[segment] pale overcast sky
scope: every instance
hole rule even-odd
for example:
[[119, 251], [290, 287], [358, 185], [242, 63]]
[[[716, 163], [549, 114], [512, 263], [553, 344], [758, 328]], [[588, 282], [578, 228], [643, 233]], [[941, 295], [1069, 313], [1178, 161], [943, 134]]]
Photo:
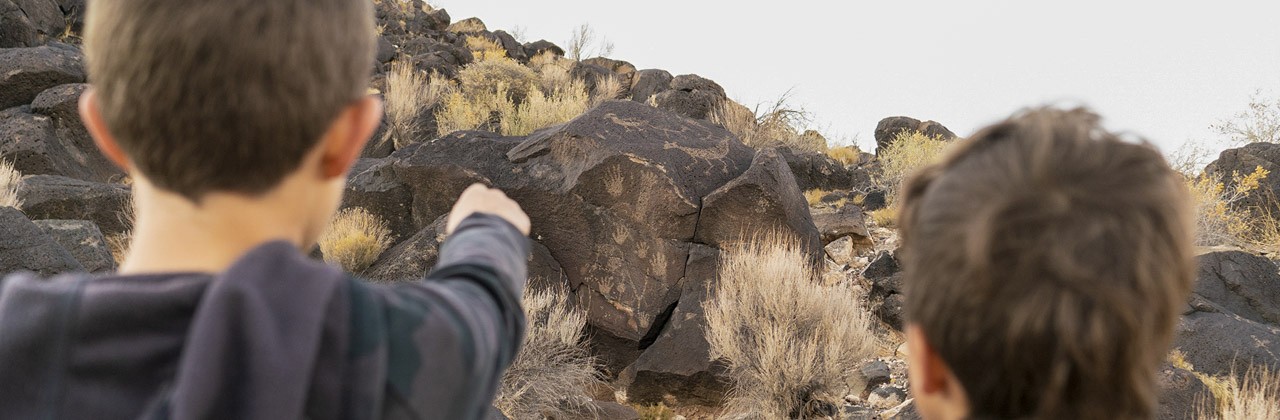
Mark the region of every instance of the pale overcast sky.
[[794, 87], [793, 102], [811, 111], [828, 137], [856, 138], [865, 151], [874, 147], [873, 130], [880, 118], [895, 115], [937, 120], [963, 136], [1022, 107], [1041, 103], [1086, 104], [1103, 114], [1110, 128], [1134, 132], [1169, 150], [1189, 140], [1203, 141], [1220, 150], [1208, 125], [1245, 110], [1251, 94], [1258, 89], [1272, 99], [1280, 95], [1280, 1], [1081, 1], [1059, 2], [999, 0], [958, 1], [858, 1], [800, 0], [763, 2], [722, 0], [655, 0], [624, 2], [593, 0], [433, 0], [431, 4], [448, 9], [455, 21], [476, 15], [493, 30], [523, 27], [526, 40], [548, 39], [563, 47], [576, 26], [587, 22], [616, 45], [614, 56], [641, 68], [661, 68], [676, 74], [695, 73], [719, 82], [731, 96], [749, 106], [772, 100]]

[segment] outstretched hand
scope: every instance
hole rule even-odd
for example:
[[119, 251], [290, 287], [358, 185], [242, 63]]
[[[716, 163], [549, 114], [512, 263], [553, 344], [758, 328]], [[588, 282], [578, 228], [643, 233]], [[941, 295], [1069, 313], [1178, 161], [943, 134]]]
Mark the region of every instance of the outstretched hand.
[[519, 204], [512, 200], [501, 190], [490, 188], [478, 183], [470, 186], [462, 194], [454, 206], [447, 222], [447, 233], [452, 234], [458, 225], [469, 216], [476, 213], [490, 214], [501, 218], [509, 222], [525, 235], [530, 233], [531, 222], [528, 216], [521, 208]]

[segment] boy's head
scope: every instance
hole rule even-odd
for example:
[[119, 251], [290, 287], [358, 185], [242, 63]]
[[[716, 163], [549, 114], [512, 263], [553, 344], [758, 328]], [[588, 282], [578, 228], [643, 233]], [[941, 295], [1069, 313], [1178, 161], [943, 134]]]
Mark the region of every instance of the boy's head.
[[228, 193], [251, 197], [266, 194], [300, 170], [319, 169], [340, 179], [376, 124], [379, 104], [365, 95], [375, 53], [372, 6], [369, 0], [229, 0], [207, 1], [155, 0], [94, 0], [88, 8], [85, 38], [88, 74], [92, 89], [82, 100], [82, 116], [104, 153], [152, 186], [199, 204], [209, 194]]
[[1151, 418], [1157, 398], [1155, 374], [1167, 351], [1180, 307], [1185, 303], [1193, 278], [1192, 214], [1183, 180], [1150, 145], [1128, 143], [1100, 127], [1097, 116], [1085, 110], [1035, 109], [986, 128], [956, 146], [943, 162], [924, 169], [904, 185], [901, 218], [911, 381], [918, 406], [928, 419], [961, 416], [977, 418]]

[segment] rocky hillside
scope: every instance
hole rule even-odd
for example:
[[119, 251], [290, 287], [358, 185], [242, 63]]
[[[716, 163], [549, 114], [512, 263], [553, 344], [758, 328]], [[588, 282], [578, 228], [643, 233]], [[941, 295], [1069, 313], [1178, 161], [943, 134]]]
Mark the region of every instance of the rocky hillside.
[[[530, 262], [533, 288], [561, 291], [585, 317], [587, 343], [609, 385], [564, 398], [589, 398], [603, 418], [639, 418], [636, 408], [669, 407], [690, 418], [716, 414], [734, 384], [722, 360], [713, 357], [705, 333], [704, 301], [715, 284], [724, 252], [765, 232], [793, 237], [827, 283], [847, 285], [862, 292], [847, 304], [867, 308], [877, 320], [874, 336], [884, 350], [849, 375], [863, 384], [823, 414], [834, 418], [912, 417], [899, 347], [903, 297], [890, 222], [866, 214], [885, 206], [885, 193], [876, 182], [895, 141], [914, 134], [946, 142], [957, 136], [939, 123], [904, 117], [885, 118], [875, 130], [878, 158], [858, 152], [838, 160], [818, 136], [744, 109], [715, 82], [696, 75], [676, 75], [610, 58], [566, 59], [564, 49], [546, 40], [522, 43], [504, 31], [491, 31], [477, 18], [454, 21], [445, 10], [386, 0], [378, 2], [379, 48], [371, 92], [383, 94], [395, 110], [400, 72], [429, 76], [432, 84], [449, 89], [492, 89], [492, 85], [469, 86], [480, 66], [500, 67], [514, 78], [537, 84], [517, 95], [504, 90], [498, 99], [510, 107], [486, 108], [467, 130], [441, 130], [453, 104], [447, 100], [411, 102], [406, 115], [391, 115], [350, 175], [344, 208], [362, 208], [386, 224], [394, 240], [361, 274], [373, 281], [390, 282], [419, 278], [434, 264], [451, 201], [468, 185], [479, 182], [501, 188], [525, 207], [533, 222], [534, 249]], [[76, 114], [76, 100], [85, 87], [82, 53], [76, 43], [82, 2], [63, 0], [0, 0], [0, 158], [23, 175], [11, 203], [0, 202], [0, 272], [28, 270], [47, 275], [75, 271], [110, 272], [132, 226], [127, 178], [97, 153]], [[1280, 365], [1280, 275], [1272, 261], [1237, 250], [1202, 255], [1200, 279], [1178, 331], [1179, 363], [1164, 368], [1163, 418], [1192, 418], [1194, 401], [1209, 394], [1204, 378], [1237, 374], [1250, 364]], [[581, 111], [517, 136], [508, 129], [519, 110], [559, 90], [540, 91], [555, 68], [565, 71], [567, 85], [594, 97]], [[1230, 171], [1252, 165], [1280, 165], [1279, 153], [1261, 145], [1228, 152], [1210, 167]], [[402, 130], [396, 123], [408, 121], [414, 130]]]

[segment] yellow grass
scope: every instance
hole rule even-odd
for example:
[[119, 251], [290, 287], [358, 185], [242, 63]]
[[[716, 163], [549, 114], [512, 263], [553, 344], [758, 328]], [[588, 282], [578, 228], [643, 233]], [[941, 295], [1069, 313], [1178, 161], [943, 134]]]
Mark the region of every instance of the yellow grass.
[[517, 102], [522, 101], [530, 88], [537, 85], [539, 78], [533, 70], [509, 58], [502, 57], [476, 62], [468, 65], [458, 73], [458, 77], [461, 84], [461, 89], [465, 94], [472, 95], [484, 92], [492, 92], [498, 89], [500, 85], [506, 85], [510, 99]]
[[883, 228], [896, 228], [898, 209], [894, 207], [886, 207], [869, 212], [870, 217], [876, 225]]
[[532, 89], [525, 102], [517, 107], [511, 108], [515, 112], [501, 116], [501, 133], [510, 136], [523, 136], [545, 127], [566, 122], [584, 113], [588, 108], [589, 99], [581, 82], [574, 81], [567, 89], [554, 91], [551, 95], [545, 95], [537, 89]]
[[671, 420], [675, 418], [676, 413], [664, 404], [661, 404], [644, 406], [636, 405], [631, 406], [636, 410], [640, 420]]
[[772, 238], [761, 238], [727, 252], [721, 266], [718, 285], [706, 305], [706, 332], [713, 356], [726, 362], [734, 384], [726, 409], [731, 415], [743, 418], [810, 418], [816, 414], [806, 409], [821, 401], [839, 406], [841, 398], [859, 387], [853, 373], [861, 361], [874, 355], [877, 347], [869, 316], [858, 304], [853, 291], [843, 286], [823, 287], [814, 268], [795, 240]]
[[420, 121], [421, 112], [433, 108], [453, 90], [452, 82], [437, 75], [429, 76], [415, 69], [409, 61], [399, 61], [393, 64], [387, 79], [387, 91], [385, 96], [387, 121], [390, 128], [381, 142], [393, 141], [397, 149], [418, 140], [420, 136], [432, 134], [423, 132]]
[[567, 291], [553, 290], [527, 291], [523, 299], [528, 323], [528, 331], [521, 349], [512, 365], [504, 374], [494, 405], [507, 416], [514, 419], [556, 418], [559, 413], [579, 413], [590, 409], [584, 402], [589, 389], [601, 383], [596, 362], [584, 340], [585, 314], [568, 302]]
[[833, 159], [842, 164], [847, 166], [857, 164], [861, 157], [861, 150], [856, 146], [845, 146], [843, 147], [831, 148], [827, 150], [826, 154]]
[[623, 90], [620, 80], [614, 76], [608, 76], [598, 80], [591, 96], [591, 105], [594, 106], [606, 101], [617, 99], [621, 94]]
[[131, 231], [109, 234], [105, 238], [108, 249], [117, 265], [123, 264], [128, 254], [131, 243]]
[[8, 207], [21, 208], [22, 202], [18, 196], [18, 188], [22, 178], [22, 174], [8, 161], [0, 160], [0, 207]]
[[1213, 383], [1205, 381], [1214, 392], [1217, 405], [1202, 408], [1199, 417], [1203, 419], [1229, 420], [1262, 419], [1280, 419], [1280, 376], [1263, 366], [1255, 366], [1245, 374], [1243, 380], [1237, 380], [1234, 373], [1223, 378], [1214, 378]]
[[819, 189], [812, 189], [804, 192], [803, 194], [810, 207], [816, 206], [820, 204], [823, 197], [830, 193]]
[[890, 207], [896, 206], [898, 191], [902, 182], [918, 169], [924, 166], [937, 162], [941, 159], [947, 143], [935, 137], [931, 137], [915, 131], [904, 131], [896, 136], [891, 145], [879, 155], [881, 170], [875, 180], [876, 184], [886, 192], [886, 200]]
[[330, 223], [319, 242], [325, 261], [339, 266], [351, 273], [361, 273], [376, 261], [379, 256], [391, 245], [392, 239], [390, 230], [385, 221], [361, 208], [351, 208], [339, 212]]
[[509, 58], [505, 48], [497, 42], [481, 36], [467, 36], [465, 39], [465, 44], [472, 53], [476, 62]]

